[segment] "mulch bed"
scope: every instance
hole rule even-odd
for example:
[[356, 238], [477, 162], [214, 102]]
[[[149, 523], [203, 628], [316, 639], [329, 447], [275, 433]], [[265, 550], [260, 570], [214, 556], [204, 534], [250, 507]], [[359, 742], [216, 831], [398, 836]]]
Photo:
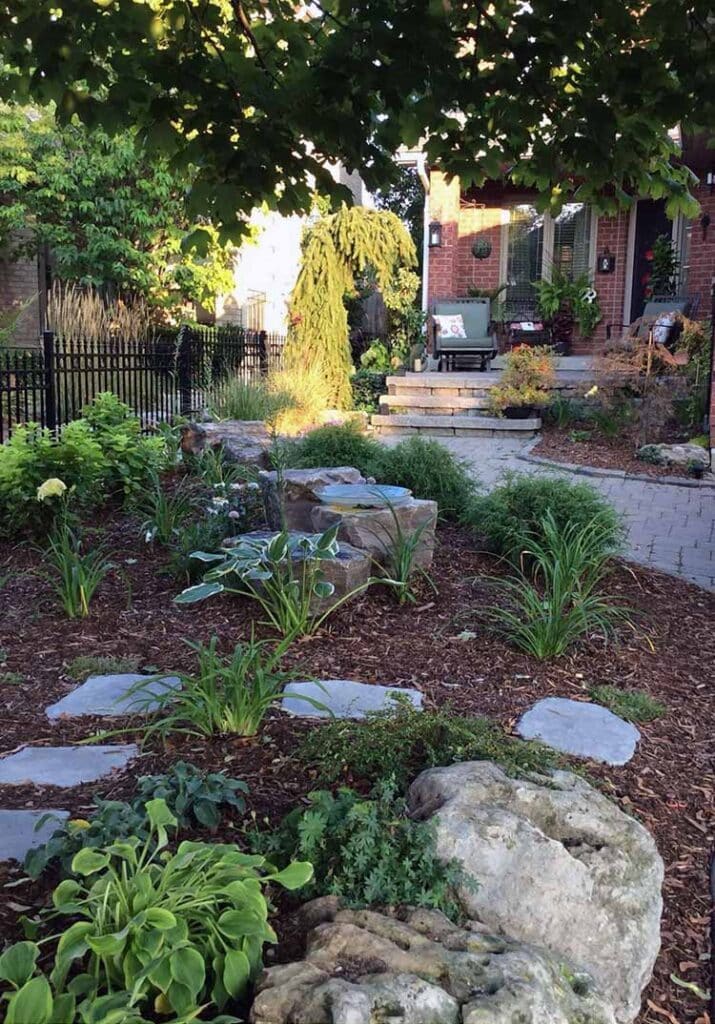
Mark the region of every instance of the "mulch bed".
[[[592, 429], [592, 425], [588, 424], [591, 437], [584, 441], [573, 440], [571, 436], [574, 429], [580, 429], [581, 425], [577, 424], [562, 428], [552, 425], [543, 425], [539, 442], [532, 450], [530, 454], [560, 462], [568, 462], [600, 469], [621, 470], [629, 474], [645, 475], [656, 478], [669, 477], [685, 478], [689, 476], [684, 466], [660, 466], [637, 459], [635, 453], [636, 447], [633, 441], [627, 437], [609, 438]], [[683, 439], [672, 438], [667, 443], [682, 443]]]
[[[713, 841], [715, 778], [712, 667], [715, 662], [715, 598], [695, 587], [653, 571], [618, 564], [609, 582], [613, 592], [638, 608], [640, 632], [611, 647], [594, 638], [557, 662], [544, 664], [512, 650], [485, 629], [482, 612], [492, 600], [487, 577], [501, 571], [493, 559], [474, 550], [469, 536], [453, 528], [442, 528], [433, 574], [439, 594], [426, 589], [421, 605], [400, 607], [379, 588], [337, 612], [320, 634], [296, 643], [289, 657], [318, 677], [350, 678], [420, 688], [428, 706], [450, 705], [456, 712], [487, 715], [510, 730], [519, 714], [538, 698], [551, 695], [587, 698], [590, 687], [603, 683], [642, 688], [669, 708], [666, 717], [641, 727], [643, 739], [635, 758], [625, 767], [588, 766], [589, 775], [626, 811], [638, 817], [653, 833], [666, 865], [663, 946], [639, 1024], [710, 1024], [704, 1001], [670, 980], [673, 975], [708, 989], [708, 860]], [[88, 620], [70, 623], [58, 611], [46, 583], [36, 576], [37, 556], [28, 545], [0, 546], [0, 645], [7, 660], [2, 669], [22, 673], [22, 685], [0, 685], [2, 707], [0, 753], [6, 754], [25, 744], [76, 742], [101, 726], [89, 718], [48, 724], [43, 709], [76, 686], [62, 670], [77, 655], [140, 656], [144, 665], [169, 670], [192, 667], [193, 656], [183, 639], [207, 641], [215, 633], [225, 651], [249, 633], [254, 606], [243, 600], [227, 599], [181, 608], [171, 602], [180, 586], [165, 573], [166, 554], [144, 547], [133, 524], [117, 514], [99, 525], [118, 569], [103, 583]], [[86, 817], [96, 797], [124, 798], [132, 793], [137, 775], [158, 771], [181, 758], [246, 780], [250, 787], [249, 809], [259, 819], [277, 820], [316, 784], [292, 753], [304, 730], [317, 727], [275, 712], [255, 740], [180, 738], [166, 750], [154, 744], [124, 772], [75, 790], [0, 786], [1, 807], [62, 807]], [[0, 935], [18, 938], [17, 915], [35, 910], [47, 900], [52, 881], [24, 882], [18, 865], [0, 868], [0, 885], [7, 887], [0, 911]], [[278, 958], [296, 955], [295, 931], [286, 916], [280, 921]], [[240, 821], [226, 824], [219, 838], [240, 841]]]

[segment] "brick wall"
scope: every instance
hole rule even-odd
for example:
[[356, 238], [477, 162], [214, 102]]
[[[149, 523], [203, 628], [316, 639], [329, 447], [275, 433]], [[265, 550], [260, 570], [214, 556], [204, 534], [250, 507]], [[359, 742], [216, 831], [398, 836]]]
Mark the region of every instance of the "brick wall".
[[22, 315], [10, 344], [31, 347], [39, 345], [40, 333], [40, 314], [39, 295], [40, 289], [38, 259], [14, 259], [12, 249], [9, 247], [0, 251], [0, 314], [26, 303], [28, 304]]

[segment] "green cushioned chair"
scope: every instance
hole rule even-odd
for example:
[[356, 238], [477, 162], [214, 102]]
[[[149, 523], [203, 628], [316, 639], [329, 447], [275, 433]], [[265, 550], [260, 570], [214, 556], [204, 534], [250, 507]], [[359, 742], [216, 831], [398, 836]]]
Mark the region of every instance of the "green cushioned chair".
[[[497, 354], [497, 341], [491, 320], [491, 303], [487, 297], [457, 299], [437, 299], [433, 304], [431, 321], [432, 349], [435, 358], [439, 359], [439, 369], [455, 369], [458, 357], [480, 358], [480, 370], [488, 370], [492, 358]], [[466, 338], [441, 337], [435, 319], [435, 315], [462, 315]]]

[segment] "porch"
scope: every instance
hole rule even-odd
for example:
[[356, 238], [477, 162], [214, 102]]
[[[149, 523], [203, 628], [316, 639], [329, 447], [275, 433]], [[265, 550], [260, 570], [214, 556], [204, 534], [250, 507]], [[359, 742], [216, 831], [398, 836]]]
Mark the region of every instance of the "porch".
[[[371, 422], [377, 433], [384, 436], [422, 434], [438, 437], [453, 436], [480, 438], [497, 437], [523, 439], [533, 438], [542, 425], [538, 415], [527, 419], [510, 419], [490, 416], [488, 410], [488, 391], [500, 382], [503, 357], [493, 359], [491, 371], [421, 372], [387, 377], [387, 393], [380, 398], [380, 412], [371, 416]], [[572, 397], [585, 391], [592, 378], [592, 359], [586, 355], [558, 358], [554, 391], [564, 397]]]

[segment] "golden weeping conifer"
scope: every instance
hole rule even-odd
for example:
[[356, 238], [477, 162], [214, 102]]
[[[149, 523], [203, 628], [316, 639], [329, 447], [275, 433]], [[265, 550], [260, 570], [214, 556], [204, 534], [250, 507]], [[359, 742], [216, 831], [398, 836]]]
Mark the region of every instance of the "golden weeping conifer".
[[394, 213], [361, 207], [345, 207], [320, 220], [308, 233], [303, 246], [302, 266], [291, 297], [289, 330], [285, 351], [286, 369], [319, 366], [328, 386], [331, 404], [338, 408], [348, 408], [352, 399], [350, 384], [351, 358], [345, 297], [355, 293], [355, 277], [370, 267], [374, 271], [377, 287], [382, 290], [388, 288], [392, 279], [399, 269], [413, 266], [417, 263], [414, 244], [403, 222]]

